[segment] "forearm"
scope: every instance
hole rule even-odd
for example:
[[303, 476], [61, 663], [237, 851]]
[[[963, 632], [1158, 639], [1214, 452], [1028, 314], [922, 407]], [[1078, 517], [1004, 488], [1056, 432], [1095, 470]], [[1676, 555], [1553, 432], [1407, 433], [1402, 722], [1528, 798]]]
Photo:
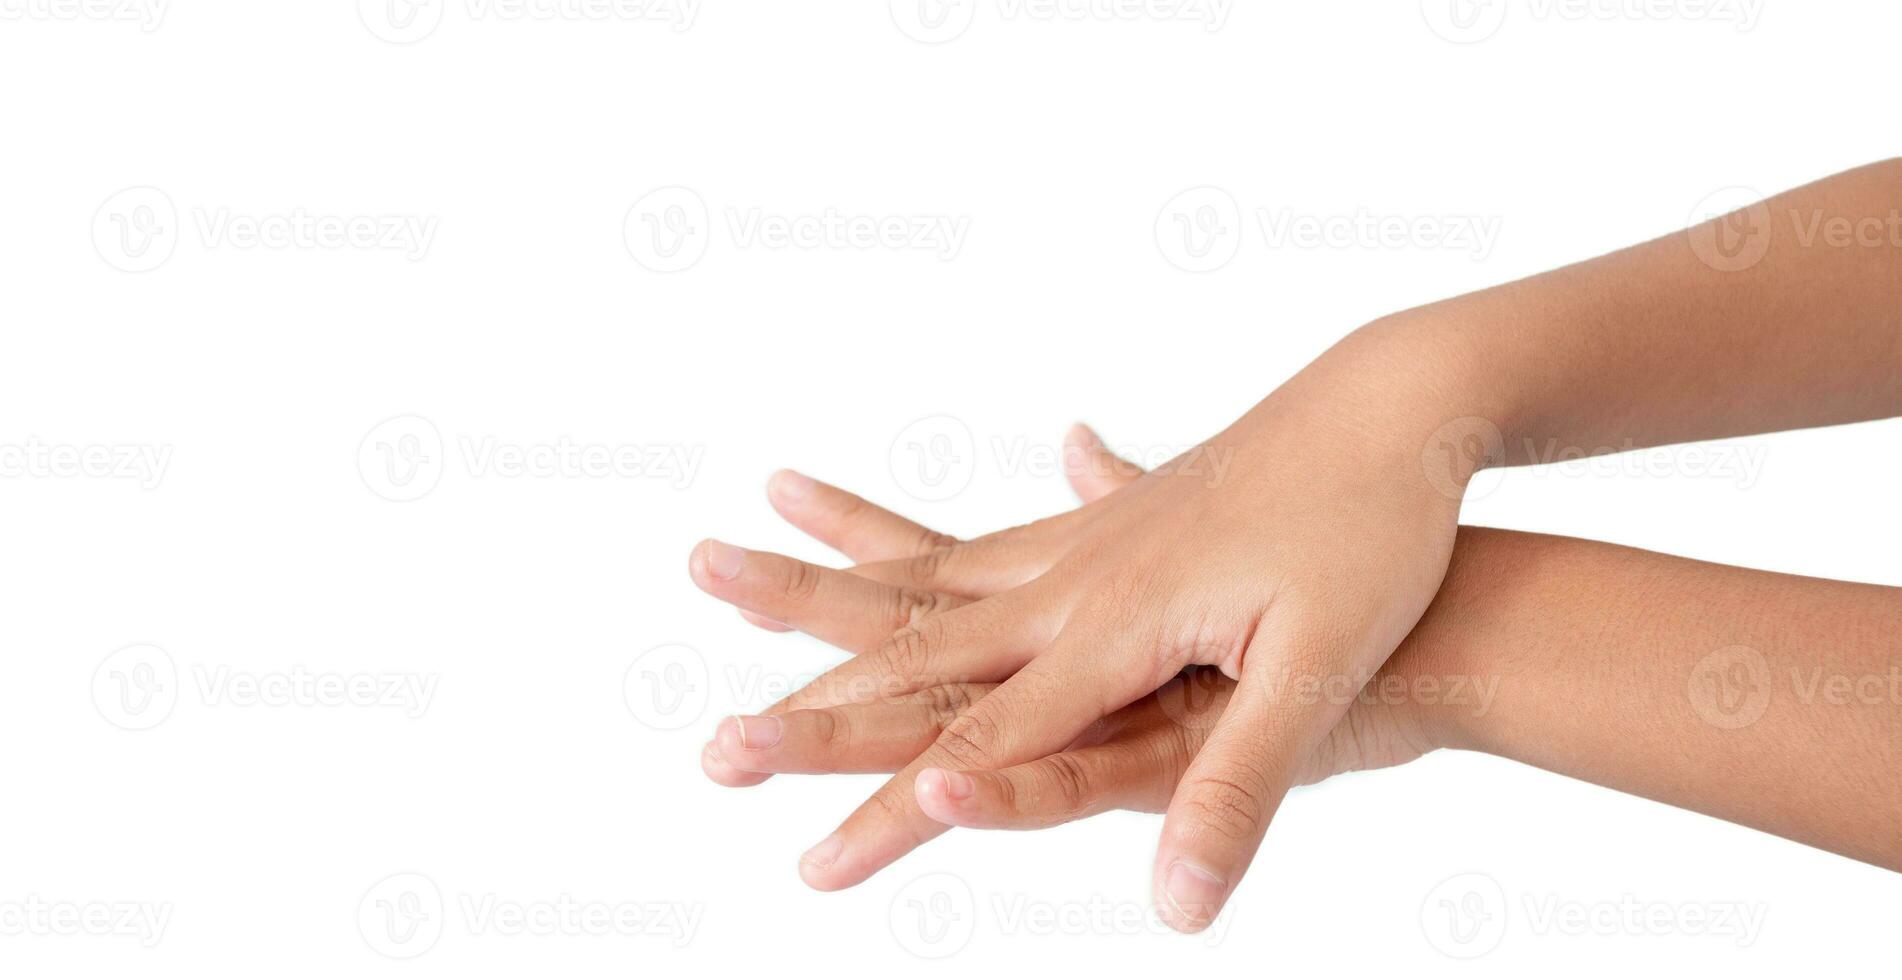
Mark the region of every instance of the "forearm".
[[1482, 391], [1468, 407], [1500, 426], [1509, 465], [1545, 461], [1549, 448], [1585, 450], [1618, 449], [1887, 417], [1902, 413], [1902, 159], [1861, 167], [1785, 193], [1743, 212], [1588, 261], [1399, 315], [1396, 332], [1426, 331], [1422, 344], [1454, 353], [1466, 384]]
[[1902, 651], [1902, 590], [1743, 570], [1582, 540], [1463, 528], [1444, 588], [1394, 660], [1416, 673], [1483, 678], [1497, 687], [1482, 711], [1469, 704], [1422, 705], [1423, 724], [1436, 744], [1484, 751], [1761, 829], [1902, 871]]

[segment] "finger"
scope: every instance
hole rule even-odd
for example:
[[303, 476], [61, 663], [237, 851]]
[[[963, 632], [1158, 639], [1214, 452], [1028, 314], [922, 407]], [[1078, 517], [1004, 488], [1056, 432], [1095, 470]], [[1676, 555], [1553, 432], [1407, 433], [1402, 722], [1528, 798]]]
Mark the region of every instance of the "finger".
[[947, 828], [921, 810], [915, 792], [919, 773], [928, 768], [960, 770], [994, 769], [1024, 763], [1060, 750], [1104, 716], [1154, 689], [1131, 677], [1136, 673], [1105, 662], [1102, 645], [1084, 630], [1066, 631], [1050, 652], [1030, 662], [947, 726], [932, 746], [852, 814], [833, 835], [813, 848], [802, 860], [801, 875], [810, 886], [829, 891], [859, 883]]
[[722, 722], [713, 742], [721, 758], [737, 769], [755, 773], [895, 773], [926, 750], [947, 724], [994, 685], [948, 685], [889, 701], [789, 711], [776, 715], [731, 717]]
[[711, 780], [724, 786], [735, 788], [742, 788], [758, 785], [770, 778], [770, 774], [743, 770], [729, 763], [723, 758], [715, 741], [710, 740], [703, 748], [700, 759], [703, 771]]
[[977, 828], [1028, 829], [1051, 826], [1112, 809], [1164, 812], [1182, 776], [1229, 700], [1234, 684], [1214, 668], [1198, 667], [1107, 719], [1112, 734], [1100, 744], [1091, 744], [1021, 765], [993, 771], [945, 772], [933, 777], [934, 769], [921, 772], [915, 790], [921, 807], [932, 819], [954, 826]]
[[775, 510], [795, 527], [860, 563], [897, 559], [956, 543], [956, 539], [925, 527], [841, 489], [790, 470], [780, 470], [768, 480], [768, 498]]
[[839, 647], [861, 653], [876, 648], [898, 630], [916, 625], [930, 615], [965, 603], [961, 598], [920, 590], [889, 586], [848, 572], [827, 568], [769, 552], [751, 551], [710, 539], [700, 542], [690, 558], [690, 572], [696, 584], [711, 595], [756, 614], [787, 625]]
[[[873, 580], [897, 586], [973, 598], [995, 595], [1024, 585], [1048, 569], [1055, 552], [1044, 542], [1049, 536], [1040, 525], [1028, 525], [970, 541], [941, 546], [900, 559], [868, 563], [853, 568], [853, 573]], [[1040, 523], [1052, 524], [1066, 520], [1067, 514]]]
[[1066, 435], [1063, 448], [1066, 475], [1076, 495], [1086, 504], [1107, 495], [1139, 478], [1144, 472], [1140, 467], [1117, 456], [1106, 446], [1095, 431], [1083, 423], [1076, 423]]
[[1068, 751], [998, 770], [959, 771], [928, 768], [920, 771], [913, 788], [921, 810], [931, 819], [950, 826], [987, 829], [1042, 829], [1119, 809], [1156, 810], [1164, 806], [1189, 757], [1179, 734], [1157, 729], [1134, 739]]
[[1163, 919], [1180, 932], [1197, 932], [1211, 924], [1251, 862], [1308, 746], [1305, 741], [1305, 715], [1294, 713], [1274, 696], [1273, 668], [1256, 640], [1243, 661], [1261, 663], [1257, 669], [1245, 669], [1220, 720], [1182, 778], [1169, 805], [1154, 868], [1154, 900]]
[[892, 634], [878, 649], [833, 667], [773, 706], [768, 713], [901, 698], [939, 685], [1000, 682], [1018, 670], [1049, 640], [1048, 611], [1019, 612], [1025, 604], [1013, 593], [956, 607]]

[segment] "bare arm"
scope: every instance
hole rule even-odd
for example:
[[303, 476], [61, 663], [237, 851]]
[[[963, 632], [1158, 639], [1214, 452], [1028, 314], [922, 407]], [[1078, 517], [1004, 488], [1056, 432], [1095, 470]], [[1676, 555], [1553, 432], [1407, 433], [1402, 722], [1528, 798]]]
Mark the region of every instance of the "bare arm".
[[1734, 568], [1583, 540], [1464, 528], [1440, 598], [1396, 654], [1398, 670], [1498, 678], [1497, 695], [1484, 713], [1452, 705], [1421, 708], [1433, 744], [1483, 751], [1765, 830], [1899, 871], [1902, 864], [1902, 590]]
[[1902, 415], [1902, 160], [1889, 160], [1839, 174], [1681, 232], [1535, 276], [1402, 313], [1362, 328], [1341, 347], [1390, 346], [1412, 358], [1444, 353], [1459, 379], [1442, 418], [1477, 417], [1498, 429], [1487, 465], [1549, 462], [1555, 450], [1604, 451]]

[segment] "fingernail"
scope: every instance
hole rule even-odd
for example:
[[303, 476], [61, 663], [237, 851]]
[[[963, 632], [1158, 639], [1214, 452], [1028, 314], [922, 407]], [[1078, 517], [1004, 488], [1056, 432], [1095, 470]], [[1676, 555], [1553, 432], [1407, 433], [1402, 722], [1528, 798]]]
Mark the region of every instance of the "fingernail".
[[1088, 449], [1094, 448], [1100, 443], [1100, 439], [1091, 427], [1084, 423], [1078, 422], [1073, 424], [1069, 434], [1070, 440], [1081, 447]]
[[1208, 924], [1213, 918], [1225, 894], [1226, 884], [1221, 878], [1206, 870], [1183, 860], [1177, 860], [1170, 867], [1165, 878], [1164, 891], [1171, 906], [1187, 925], [1198, 927]]
[[800, 501], [807, 497], [813, 485], [811, 478], [790, 469], [782, 469], [774, 474], [769, 481], [769, 492], [787, 501]]
[[809, 850], [802, 856], [801, 863], [820, 868], [828, 867], [838, 858], [843, 849], [843, 840], [836, 832]]
[[921, 772], [915, 790], [921, 794], [941, 792], [949, 799], [954, 801], [967, 799], [973, 795], [975, 789], [974, 782], [963, 773], [951, 770], [929, 768]]
[[737, 728], [740, 747], [749, 750], [759, 750], [772, 747], [780, 741], [782, 734], [782, 724], [779, 718], [771, 716], [734, 716], [732, 720]]
[[704, 544], [707, 571], [713, 578], [724, 581], [731, 580], [738, 575], [745, 554], [743, 550], [713, 539], [707, 539]]

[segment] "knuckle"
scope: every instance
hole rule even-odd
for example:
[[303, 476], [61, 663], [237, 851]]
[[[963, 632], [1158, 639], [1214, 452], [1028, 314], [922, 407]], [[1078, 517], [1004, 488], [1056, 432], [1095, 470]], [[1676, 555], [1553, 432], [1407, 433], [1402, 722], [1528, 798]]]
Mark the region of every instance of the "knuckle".
[[937, 593], [921, 589], [907, 587], [898, 589], [894, 599], [895, 607], [891, 621], [898, 627], [916, 626], [939, 609], [941, 599]]
[[980, 712], [971, 711], [958, 716], [941, 733], [936, 745], [946, 757], [959, 768], [971, 769], [990, 768], [991, 747], [996, 744], [997, 726]]
[[958, 539], [950, 535], [941, 533], [929, 528], [919, 527], [918, 532], [918, 538], [913, 547], [914, 553], [922, 555], [928, 553], [946, 550], [960, 543]]
[[852, 728], [849, 716], [841, 709], [835, 706], [818, 710], [814, 715], [814, 739], [827, 758], [837, 757], [843, 754], [850, 748], [852, 741]]
[[932, 662], [939, 640], [940, 630], [932, 619], [921, 625], [904, 627], [893, 634], [886, 644], [883, 660], [890, 674], [900, 678], [914, 679], [926, 676]]
[[940, 730], [969, 708], [974, 702], [977, 696], [971, 685], [963, 684], [947, 684], [932, 687], [926, 692], [928, 707]]
[[1044, 766], [1045, 776], [1063, 816], [1071, 817], [1079, 816], [1089, 809], [1093, 801], [1094, 791], [1087, 772], [1074, 757], [1065, 752], [1046, 758]]
[[928, 585], [937, 582], [955, 551], [955, 547], [948, 545], [940, 545], [925, 550], [906, 560], [906, 573], [909, 580], [915, 583]]
[[1252, 840], [1266, 811], [1262, 793], [1235, 781], [1216, 777], [1206, 777], [1197, 781], [1185, 801], [1188, 815], [1202, 830], [1228, 843], [1241, 844]]
[[912, 799], [908, 790], [902, 793], [888, 786], [871, 795], [861, 809], [876, 818], [876, 822], [898, 829], [914, 847], [924, 842], [928, 834], [921, 831], [912, 804], [907, 803]]
[[870, 508], [869, 502], [856, 494], [842, 491], [835, 500], [834, 515], [836, 519], [843, 523], [851, 523], [863, 518]]
[[819, 588], [820, 574], [816, 567], [803, 562], [791, 561], [783, 585], [784, 597], [793, 602], [803, 602], [812, 598]]

